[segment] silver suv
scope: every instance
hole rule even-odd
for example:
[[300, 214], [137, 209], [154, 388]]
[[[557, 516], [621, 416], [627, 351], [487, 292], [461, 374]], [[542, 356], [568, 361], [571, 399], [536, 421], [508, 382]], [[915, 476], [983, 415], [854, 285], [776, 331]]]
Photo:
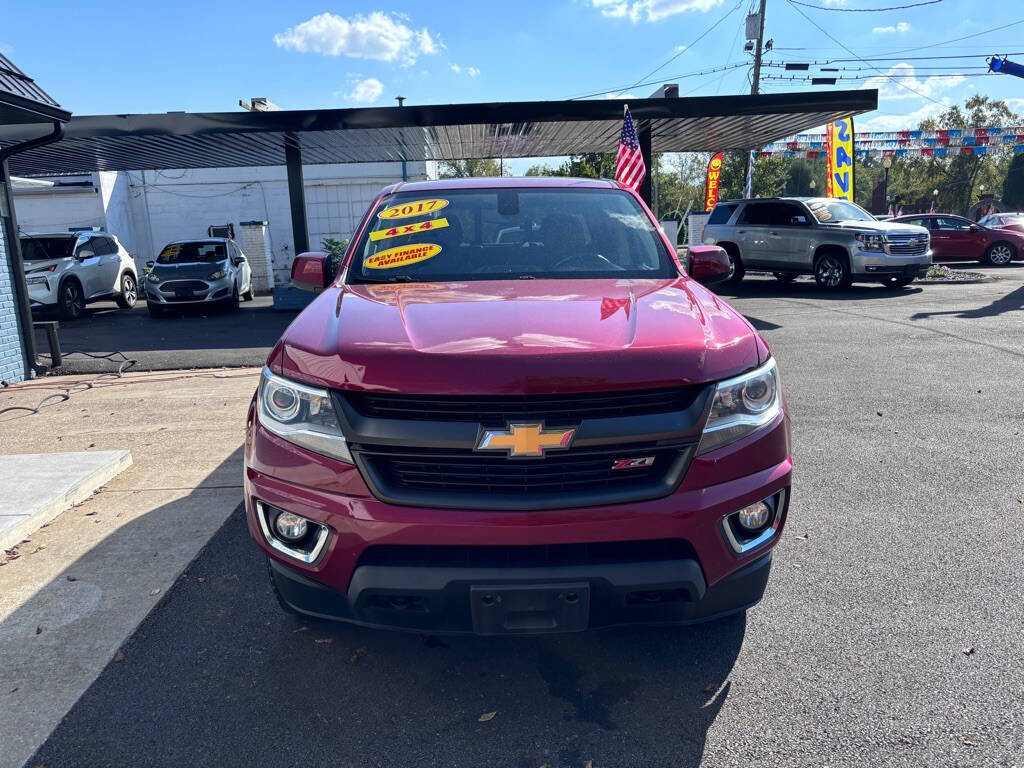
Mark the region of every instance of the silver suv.
[[761, 198], [719, 202], [712, 211], [703, 234], [704, 244], [721, 246], [729, 254], [733, 269], [730, 280], [737, 283], [748, 270], [773, 272], [781, 281], [788, 282], [803, 274], [813, 275], [819, 286], [828, 289], [843, 289], [854, 281], [880, 282], [886, 286], [903, 287], [926, 273], [932, 262], [929, 231], [921, 226], [879, 221], [858, 205], [844, 200], [824, 198]]
[[62, 319], [76, 319], [82, 315], [87, 303], [113, 298], [122, 309], [130, 309], [135, 306], [138, 294], [138, 284], [133, 258], [114, 235], [100, 231], [66, 232], [23, 234], [20, 241], [30, 300], [33, 309], [56, 309]]

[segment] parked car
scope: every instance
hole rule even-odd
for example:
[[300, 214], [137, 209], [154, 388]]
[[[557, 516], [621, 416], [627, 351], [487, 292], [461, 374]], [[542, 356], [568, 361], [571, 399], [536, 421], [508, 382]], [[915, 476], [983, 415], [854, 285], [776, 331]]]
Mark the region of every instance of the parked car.
[[[791, 470], [789, 418], [771, 351], [746, 318], [698, 282], [722, 279], [729, 273], [728, 257], [719, 247], [691, 247], [688, 276], [652, 214], [633, 192], [607, 180], [503, 178], [398, 183], [379, 192], [353, 238], [338, 278], [327, 278], [326, 253], [300, 254], [292, 266], [292, 281], [321, 293], [292, 323], [270, 354], [248, 414], [244, 479], [248, 530], [266, 555], [275, 592], [285, 610], [373, 626], [430, 632], [547, 633], [634, 622], [694, 622], [745, 609], [760, 601], [790, 501]], [[523, 242], [508, 242], [512, 229], [530, 234]]]
[[1024, 258], [1024, 234], [1007, 229], [993, 229], [959, 216], [948, 214], [919, 214], [900, 217], [897, 221], [925, 227], [930, 231], [934, 262], [942, 262], [976, 260], [994, 266], [1006, 266], [1013, 260]]
[[747, 270], [772, 271], [779, 279], [788, 282], [803, 274], [813, 275], [819, 286], [832, 290], [848, 287], [852, 281], [878, 282], [895, 287], [904, 287], [926, 272], [931, 263], [928, 232], [922, 228], [901, 223], [881, 222], [858, 205], [838, 198], [793, 198], [744, 199], [719, 202], [712, 211], [704, 231], [703, 243], [719, 245], [728, 252], [733, 264], [732, 282], [739, 282]]
[[235, 242], [226, 238], [209, 238], [200, 240], [179, 241], [166, 245], [155, 261], [147, 263], [149, 269], [145, 282], [147, 307], [151, 315], [160, 316], [166, 309], [182, 306], [225, 306], [236, 309], [240, 301], [252, 299], [251, 269], [247, 259]]
[[980, 219], [978, 223], [989, 228], [996, 229], [1006, 229], [1024, 233], [1024, 213], [1018, 212], [1005, 212], [1003, 213], [991, 214]]
[[138, 284], [133, 258], [115, 236], [104, 232], [77, 232], [28, 233], [22, 236], [20, 242], [31, 307], [36, 310], [56, 310], [62, 319], [70, 320], [80, 318], [89, 302], [113, 299], [120, 308], [129, 309], [135, 306], [138, 293]]

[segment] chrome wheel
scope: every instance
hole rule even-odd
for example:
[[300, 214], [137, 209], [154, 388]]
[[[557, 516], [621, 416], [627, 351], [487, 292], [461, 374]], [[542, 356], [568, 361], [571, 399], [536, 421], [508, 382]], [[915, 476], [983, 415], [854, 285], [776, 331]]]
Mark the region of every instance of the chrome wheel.
[[134, 307], [138, 299], [137, 285], [135, 280], [129, 273], [122, 276], [121, 295], [117, 302], [120, 307], [129, 309]]
[[826, 254], [820, 258], [815, 270], [815, 279], [819, 286], [830, 289], [834, 289], [842, 286], [846, 280], [846, 267], [844, 262], [840, 257], [830, 254]]
[[988, 254], [988, 260], [992, 265], [1001, 266], [1009, 264], [1013, 257], [1013, 251], [1010, 245], [1003, 243], [997, 243], [990, 248]]
[[77, 319], [83, 314], [85, 305], [84, 296], [78, 283], [73, 280], [67, 280], [61, 289], [59, 308], [61, 317], [65, 319]]

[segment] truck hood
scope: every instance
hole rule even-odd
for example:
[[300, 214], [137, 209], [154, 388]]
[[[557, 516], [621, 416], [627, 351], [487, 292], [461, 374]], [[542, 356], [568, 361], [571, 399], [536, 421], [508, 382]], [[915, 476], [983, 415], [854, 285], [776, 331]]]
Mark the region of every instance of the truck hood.
[[429, 394], [539, 393], [668, 386], [721, 380], [755, 367], [767, 357], [767, 349], [746, 319], [714, 294], [689, 278], [646, 280], [548, 280], [334, 286], [326, 290], [289, 327], [268, 363], [281, 374], [329, 387]]
[[915, 235], [928, 234], [928, 230], [923, 227], [902, 222], [874, 221], [845, 221], [833, 224], [829, 223], [824, 226], [857, 232], [870, 232], [884, 234], [894, 234]]

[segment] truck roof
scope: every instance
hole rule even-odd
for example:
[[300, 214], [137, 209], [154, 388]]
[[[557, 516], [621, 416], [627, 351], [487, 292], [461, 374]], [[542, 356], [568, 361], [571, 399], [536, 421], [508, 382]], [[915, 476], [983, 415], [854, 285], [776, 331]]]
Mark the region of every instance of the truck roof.
[[389, 194], [400, 191], [405, 192], [433, 192], [441, 190], [494, 188], [534, 188], [538, 187], [549, 188], [619, 188], [615, 181], [606, 179], [542, 176], [528, 176], [524, 177], [477, 177], [444, 179], [425, 181], [401, 182], [387, 186], [380, 193]]

